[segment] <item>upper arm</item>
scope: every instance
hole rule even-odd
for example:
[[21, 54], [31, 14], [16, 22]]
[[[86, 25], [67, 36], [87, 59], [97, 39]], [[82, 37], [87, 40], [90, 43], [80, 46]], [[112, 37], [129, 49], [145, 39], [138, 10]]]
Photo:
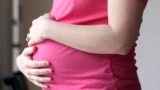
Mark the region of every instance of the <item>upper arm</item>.
[[115, 35], [117, 41], [122, 44], [122, 45], [128, 49], [130, 49], [134, 44], [137, 39], [138, 35], [139, 35], [139, 31], [142, 20], [143, 12], [145, 7], [145, 3], [140, 0], [108, 0], [108, 23], [111, 27]]

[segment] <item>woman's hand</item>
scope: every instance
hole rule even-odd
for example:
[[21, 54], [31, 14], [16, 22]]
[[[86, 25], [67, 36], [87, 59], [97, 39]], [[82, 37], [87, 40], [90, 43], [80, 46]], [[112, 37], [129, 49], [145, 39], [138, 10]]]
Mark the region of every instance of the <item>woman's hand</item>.
[[28, 47], [24, 49], [22, 53], [17, 57], [17, 65], [20, 71], [33, 83], [37, 86], [41, 87], [42, 88], [47, 88], [47, 86], [43, 83], [51, 81], [51, 78], [49, 77], [45, 77], [43, 76], [42, 78], [42, 75], [44, 75], [52, 73], [52, 70], [49, 68], [47, 68], [45, 67], [49, 66], [49, 62], [43, 60], [41, 61], [32, 61], [31, 57], [30, 55], [34, 53], [35, 49], [35, 47], [31, 46], [33, 47]]
[[29, 39], [30, 37], [28, 44], [28, 46], [31, 46], [38, 43], [44, 41], [42, 40], [46, 39], [44, 36], [50, 26], [50, 22], [54, 21], [53, 20], [52, 21], [49, 15], [50, 14], [45, 14], [41, 16], [36, 19], [35, 18], [32, 22], [32, 26], [30, 28]]

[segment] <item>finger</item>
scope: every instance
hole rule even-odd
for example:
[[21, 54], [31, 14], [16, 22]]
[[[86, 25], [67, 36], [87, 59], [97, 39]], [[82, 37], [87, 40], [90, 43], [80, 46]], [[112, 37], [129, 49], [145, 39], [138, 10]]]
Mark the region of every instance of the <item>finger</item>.
[[33, 39], [30, 39], [28, 42], [28, 46], [31, 47], [29, 46], [33, 46], [33, 41], [34, 43]]
[[30, 81], [33, 83], [37, 86], [43, 88], [48, 88], [48, 86], [42, 83], [34, 81]]
[[[32, 32], [33, 31], [33, 27], [31, 27], [29, 28], [29, 32]], [[33, 23], [33, 22], [32, 22]], [[32, 24], [33, 25], [33, 24]]]
[[40, 42], [41, 41], [36, 40], [31, 38], [28, 42], [28, 46], [30, 47], [35, 45], [36, 44]]
[[48, 61], [44, 60], [40, 60], [42, 61], [38, 60], [38, 61], [31, 60], [27, 59], [29, 60], [24, 60], [25, 67], [30, 68], [41, 68], [46, 67], [50, 65]]
[[36, 23], [37, 21], [37, 19], [35, 19], [32, 21], [32, 25]]
[[40, 42], [42, 42], [40, 40], [38, 41], [37, 39], [31, 38], [30, 39], [28, 42], [28, 46], [31, 47]]
[[29, 76], [29, 78], [28, 76], [29, 80], [37, 82], [42, 83], [50, 82], [51, 81], [51, 77], [47, 77], [37, 76]]
[[43, 68], [45, 69], [41, 68], [43, 69], [37, 68], [39, 69], [26, 69], [25, 73], [26, 71], [26, 74], [31, 75], [42, 75], [51, 74], [52, 73], [52, 69], [48, 68]]
[[28, 47], [23, 50], [22, 54], [27, 56], [33, 54], [35, 52], [36, 48], [35, 46], [31, 46], [33, 47]]
[[31, 39], [30, 34], [29, 32], [26, 37], [26, 40], [27, 42]]

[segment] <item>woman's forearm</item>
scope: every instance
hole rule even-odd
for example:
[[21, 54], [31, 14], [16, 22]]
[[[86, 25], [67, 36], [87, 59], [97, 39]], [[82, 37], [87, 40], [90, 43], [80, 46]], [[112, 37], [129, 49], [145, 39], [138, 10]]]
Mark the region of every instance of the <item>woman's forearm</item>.
[[141, 24], [142, 20], [143, 12], [145, 7], [145, 3], [139, 0], [125, 0], [119, 1], [113, 0], [109, 0], [107, 9], [108, 15], [108, 25], [104, 24], [105, 25], [76, 25], [57, 22], [54, 21], [50, 19], [49, 15], [45, 15], [40, 17], [36, 20], [34, 21], [30, 31], [31, 40], [28, 42], [30, 46], [39, 42], [43, 41], [43, 39], [51, 39], [58, 42], [79, 50], [91, 53], [104, 54], [127, 54], [134, 45], [138, 37]]
[[45, 37], [56, 41], [66, 45], [73, 48], [83, 51], [91, 53], [104, 54], [121, 54], [124, 52], [120, 49], [122, 49], [122, 44], [124, 44], [119, 42], [121, 41], [117, 40], [121, 38], [120, 37], [116, 38], [114, 33], [112, 29], [109, 25], [88, 25], [90, 26], [82, 25], [76, 25], [66, 24], [54, 22], [55, 25], [50, 25], [50, 27], [48, 31], [45, 36]]
[[53, 21], [49, 26], [50, 27], [47, 31], [46, 37], [54, 40], [61, 43], [76, 49], [84, 51], [91, 53], [106, 54], [127, 54], [131, 49], [134, 45], [138, 37], [141, 24], [142, 20], [143, 12], [145, 8], [145, 3], [140, 1], [141, 0], [123, 0], [119, 1], [113, 0], [109, 0], [108, 3], [108, 25], [77, 25], [67, 24], [56, 22]]

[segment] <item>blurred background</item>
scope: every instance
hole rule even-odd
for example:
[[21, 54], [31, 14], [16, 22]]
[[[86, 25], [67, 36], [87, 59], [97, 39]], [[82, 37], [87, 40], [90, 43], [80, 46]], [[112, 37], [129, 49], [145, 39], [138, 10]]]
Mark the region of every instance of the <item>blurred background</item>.
[[[52, 0], [0, 0], [0, 53], [0, 90], [39, 90], [41, 89], [37, 87], [32, 84], [27, 80], [25, 79], [21, 73], [19, 73], [15, 63], [16, 63], [16, 58], [19, 54], [27, 45], [26, 40], [25, 42], [26, 35], [28, 32], [29, 28], [31, 25], [33, 19], [36, 18], [41, 15], [50, 11], [52, 3]], [[141, 28], [139, 40], [137, 41], [138, 45], [136, 49], [137, 54], [136, 57], [137, 61], [138, 73], [142, 87], [142, 90], [160, 90], [160, 37], [160, 10], [158, 10], [160, 7], [159, 2], [160, 4], [160, 0], [150, 0], [148, 3], [146, 10], [145, 10], [143, 23]]]

